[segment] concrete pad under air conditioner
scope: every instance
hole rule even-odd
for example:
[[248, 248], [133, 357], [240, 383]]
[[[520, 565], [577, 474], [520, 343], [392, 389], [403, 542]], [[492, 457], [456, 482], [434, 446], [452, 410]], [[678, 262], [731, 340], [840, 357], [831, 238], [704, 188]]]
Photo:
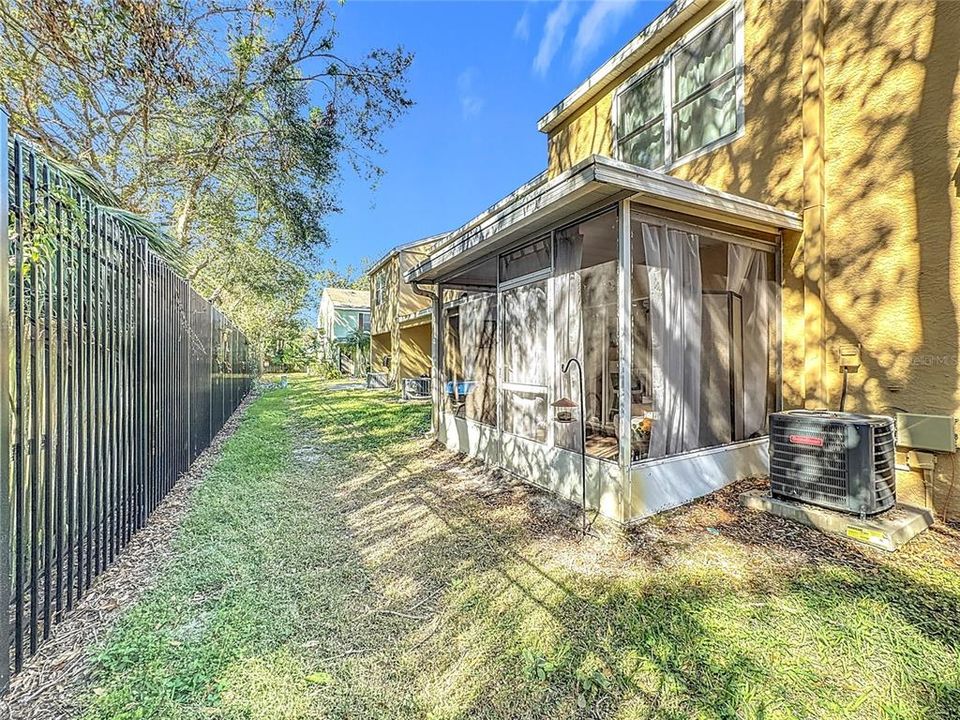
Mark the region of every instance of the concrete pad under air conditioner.
[[888, 511], [866, 519], [800, 502], [771, 497], [768, 491], [754, 490], [740, 494], [740, 504], [749, 509], [761, 511], [815, 528], [825, 533], [849, 539], [889, 551], [894, 551], [925, 530], [933, 524], [934, 518], [931, 510], [900, 504]]

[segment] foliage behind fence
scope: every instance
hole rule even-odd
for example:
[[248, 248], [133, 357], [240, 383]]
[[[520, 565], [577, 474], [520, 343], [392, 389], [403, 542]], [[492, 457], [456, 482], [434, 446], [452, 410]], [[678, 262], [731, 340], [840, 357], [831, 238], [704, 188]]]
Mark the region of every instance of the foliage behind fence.
[[[194, 291], [152, 248], [138, 225], [125, 215], [98, 206], [87, 191], [30, 147], [15, 138], [9, 147], [9, 240], [1, 255], [9, 253], [8, 322], [1, 350], [9, 355], [9, 444], [9, 497], [1, 513], [10, 523], [8, 570], [11, 578], [9, 615], [0, 622], [0, 647], [11, 650], [14, 671], [50, 635], [52, 626], [79, 601], [92, 582], [117, 557], [179, 477], [218, 432], [250, 388], [255, 367], [244, 335], [214, 306]], [[0, 656], [0, 688], [5, 682], [9, 660]], [[0, 121], [0, 141], [7, 150], [5, 126]]]

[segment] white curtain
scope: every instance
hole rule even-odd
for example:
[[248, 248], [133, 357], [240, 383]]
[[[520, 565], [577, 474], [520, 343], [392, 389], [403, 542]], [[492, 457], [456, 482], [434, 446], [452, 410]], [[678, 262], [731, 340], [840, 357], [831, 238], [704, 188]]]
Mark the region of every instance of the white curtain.
[[543, 281], [501, 291], [503, 329], [504, 381], [544, 388], [519, 391], [504, 388], [503, 397], [504, 430], [509, 432], [540, 441], [545, 440], [547, 415], [546, 398], [546, 382], [547, 373], [546, 340], [548, 320], [546, 285]]
[[769, 282], [767, 256], [762, 251], [731, 243], [728, 247], [728, 268], [726, 289], [739, 294], [742, 300], [743, 322], [743, 353], [744, 433], [747, 438], [764, 432], [766, 424], [769, 370], [769, 325], [773, 300], [773, 293]]
[[460, 345], [464, 381], [473, 384], [469, 389], [466, 399], [466, 417], [493, 425], [496, 419], [494, 400], [495, 388], [495, 343], [496, 297], [493, 293], [472, 295], [464, 301], [460, 310]]
[[702, 288], [698, 236], [692, 234], [642, 222], [642, 232], [649, 282], [650, 305], [651, 381], [655, 416], [653, 422], [648, 457], [655, 458], [697, 448], [699, 438], [700, 404]]
[[[571, 366], [566, 374], [561, 373], [561, 366], [573, 356], [584, 364], [584, 355], [581, 270], [583, 247], [583, 240], [577, 228], [557, 234], [555, 249], [555, 268], [556, 276], [554, 285], [555, 299], [556, 357], [557, 365], [551, 374], [556, 378], [557, 397], [566, 397], [579, 405], [580, 393], [575, 366]], [[562, 447], [580, 451], [579, 423], [555, 426], [555, 442]]]
[[463, 377], [466, 382], [476, 382], [481, 379], [478, 375], [479, 346], [483, 331], [483, 324], [487, 313], [483, 296], [474, 296], [464, 300], [460, 307], [460, 342]]
[[546, 374], [546, 340], [547, 318], [546, 286], [543, 281], [502, 291], [505, 355], [504, 379], [509, 382], [544, 386]]

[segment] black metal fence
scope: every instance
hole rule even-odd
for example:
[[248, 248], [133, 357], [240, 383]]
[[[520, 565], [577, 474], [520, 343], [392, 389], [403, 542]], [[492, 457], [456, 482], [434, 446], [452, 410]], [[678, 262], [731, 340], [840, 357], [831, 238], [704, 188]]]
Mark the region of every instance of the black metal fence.
[[9, 356], [9, 376], [0, 378], [0, 390], [10, 399], [0, 418], [0, 449], [9, 450], [10, 462], [0, 486], [0, 534], [9, 540], [0, 550], [0, 578], [10, 577], [10, 584], [0, 582], [0, 609], [9, 603], [9, 614], [0, 613], [0, 688], [5, 687], [11, 665], [16, 672], [104, 569], [108, 568], [180, 476], [218, 432], [250, 388], [255, 368], [244, 335], [215, 307], [197, 293], [152, 250], [134, 222], [98, 206], [84, 190], [49, 164], [43, 156], [15, 138], [8, 146], [4, 117], [0, 114], [0, 143], [9, 186], [0, 194], [9, 205], [0, 258], [10, 268], [0, 292], [0, 317], [10, 318], [0, 329], [0, 357]]

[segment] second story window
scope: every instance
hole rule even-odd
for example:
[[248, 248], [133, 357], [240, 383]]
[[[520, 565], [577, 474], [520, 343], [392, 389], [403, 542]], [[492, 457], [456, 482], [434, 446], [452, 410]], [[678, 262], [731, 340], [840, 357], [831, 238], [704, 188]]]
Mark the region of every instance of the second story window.
[[675, 156], [681, 157], [735, 132], [737, 128], [737, 70], [735, 58], [734, 12], [730, 11], [678, 50], [673, 56], [673, 132]]
[[664, 164], [664, 119], [662, 89], [662, 67], [657, 67], [639, 78], [620, 93], [618, 100], [618, 117], [617, 124], [619, 155], [622, 160], [648, 168], [656, 168]]
[[380, 306], [384, 302], [385, 296], [385, 273], [381, 271], [374, 276], [374, 302], [375, 306]]
[[697, 152], [715, 145], [735, 135], [742, 125], [742, 36], [736, 31], [742, 8], [737, 4], [666, 52], [652, 68], [643, 70], [625, 83], [617, 92], [614, 107], [617, 157], [623, 161], [653, 169], [671, 166]]

